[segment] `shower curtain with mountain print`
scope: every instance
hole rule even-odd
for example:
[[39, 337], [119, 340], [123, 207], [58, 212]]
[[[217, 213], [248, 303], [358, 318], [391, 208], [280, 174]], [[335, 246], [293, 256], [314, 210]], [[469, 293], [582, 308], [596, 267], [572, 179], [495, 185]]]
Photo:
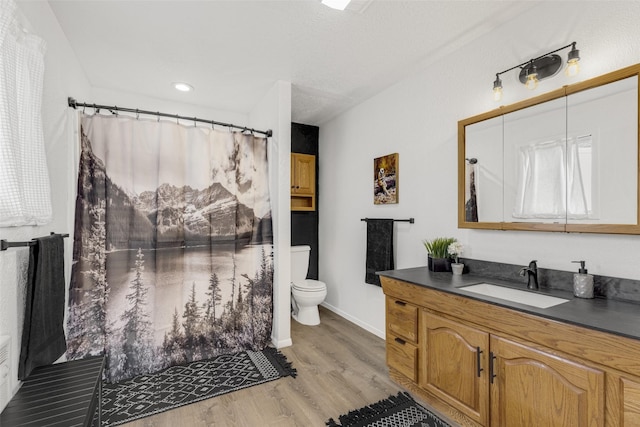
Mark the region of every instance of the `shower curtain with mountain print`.
[[272, 285], [273, 279], [271, 214], [268, 189], [267, 140], [252, 135], [154, 120], [145, 120], [115, 115], [82, 115], [80, 119], [80, 157], [68, 323], [68, 359], [77, 359], [100, 354], [106, 355], [106, 380], [116, 381], [225, 353], [264, 348], [269, 341], [272, 323]]

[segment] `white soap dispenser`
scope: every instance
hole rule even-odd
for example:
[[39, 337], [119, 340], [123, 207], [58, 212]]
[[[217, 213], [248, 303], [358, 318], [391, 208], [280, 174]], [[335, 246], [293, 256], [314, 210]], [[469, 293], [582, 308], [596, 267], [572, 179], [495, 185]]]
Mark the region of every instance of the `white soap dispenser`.
[[580, 263], [581, 267], [579, 268], [578, 273], [575, 273], [573, 277], [573, 288], [575, 296], [581, 298], [594, 298], [594, 282], [593, 275], [587, 274], [587, 270], [585, 267], [585, 261], [571, 261], [574, 263]]

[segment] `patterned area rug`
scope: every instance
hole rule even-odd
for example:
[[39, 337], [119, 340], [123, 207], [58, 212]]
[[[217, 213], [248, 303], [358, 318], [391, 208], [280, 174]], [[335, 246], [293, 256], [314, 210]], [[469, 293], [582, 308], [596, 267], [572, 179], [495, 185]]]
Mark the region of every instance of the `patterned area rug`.
[[282, 353], [271, 347], [259, 352], [249, 351], [228, 355], [221, 355], [212, 359], [195, 362], [181, 366], [173, 366], [154, 374], [143, 375], [121, 382], [111, 384], [103, 383], [102, 402], [102, 426], [114, 426], [152, 415], [178, 407], [288, 376], [296, 377], [296, 371]]
[[391, 396], [388, 398], [360, 409], [352, 411], [345, 415], [339, 417], [340, 425], [332, 418], [326, 422], [326, 426], [333, 427], [447, 427], [451, 427], [450, 425], [413, 400], [409, 394], [401, 392], [396, 396]]

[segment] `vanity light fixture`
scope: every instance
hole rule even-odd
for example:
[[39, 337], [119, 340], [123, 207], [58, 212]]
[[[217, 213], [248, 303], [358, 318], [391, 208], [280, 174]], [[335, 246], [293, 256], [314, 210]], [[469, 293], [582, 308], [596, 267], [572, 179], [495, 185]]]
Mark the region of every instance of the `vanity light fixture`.
[[193, 86], [183, 82], [174, 82], [172, 84], [175, 89], [182, 92], [189, 92], [194, 90]]
[[533, 90], [537, 88], [539, 81], [556, 75], [562, 67], [562, 58], [556, 53], [564, 49], [571, 47], [567, 57], [565, 73], [569, 78], [577, 75], [579, 71], [579, 51], [576, 47], [576, 41], [557, 49], [496, 74], [496, 79], [493, 84], [493, 97], [495, 101], [500, 101], [502, 97], [502, 93], [503, 89], [500, 75], [518, 68], [520, 68], [519, 79], [528, 89]]

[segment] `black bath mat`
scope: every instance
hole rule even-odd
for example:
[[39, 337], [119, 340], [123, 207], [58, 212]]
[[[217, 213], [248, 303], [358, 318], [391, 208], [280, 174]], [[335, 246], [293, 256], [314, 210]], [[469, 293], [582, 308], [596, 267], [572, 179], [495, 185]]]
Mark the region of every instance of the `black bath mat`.
[[352, 411], [345, 415], [339, 417], [340, 425], [332, 418], [326, 422], [326, 426], [333, 427], [447, 427], [451, 427], [450, 425], [425, 408], [414, 401], [408, 393], [401, 392], [397, 395], [388, 398], [360, 409]]
[[178, 407], [288, 376], [296, 377], [296, 371], [282, 353], [272, 348], [267, 348], [261, 352], [247, 351], [235, 354], [218, 356], [212, 359], [194, 362], [186, 365], [174, 366], [153, 374], [143, 375], [124, 381], [111, 384], [107, 383], [103, 384], [102, 399], [102, 426], [114, 426], [152, 415]]

